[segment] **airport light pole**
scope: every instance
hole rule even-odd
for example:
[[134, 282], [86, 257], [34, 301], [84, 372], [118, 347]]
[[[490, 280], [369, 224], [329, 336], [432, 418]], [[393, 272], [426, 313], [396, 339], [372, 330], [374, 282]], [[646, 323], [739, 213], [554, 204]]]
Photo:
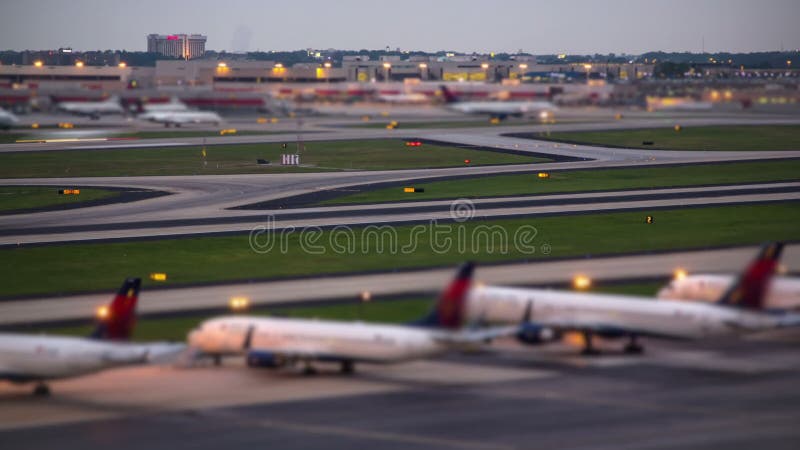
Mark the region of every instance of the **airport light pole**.
[[390, 63], [386, 62], [384, 64], [383, 62], [383, 67], [385, 70], [385, 82], [389, 83], [390, 71], [392, 66]]

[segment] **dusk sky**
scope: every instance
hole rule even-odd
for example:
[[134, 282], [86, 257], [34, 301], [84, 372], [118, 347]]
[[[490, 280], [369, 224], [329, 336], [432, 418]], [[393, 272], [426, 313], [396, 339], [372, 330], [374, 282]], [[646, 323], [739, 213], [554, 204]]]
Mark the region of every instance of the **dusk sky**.
[[2, 0], [0, 8], [0, 49], [51, 49], [70, 46], [77, 50], [118, 49], [144, 51], [148, 33], [200, 33], [208, 36], [207, 49], [228, 51], [293, 50], [305, 48], [370, 49], [437, 50], [514, 52], [520, 49], [534, 54], [563, 53], [581, 54], [614, 52], [635, 54], [647, 51], [701, 51], [704, 40], [706, 51], [729, 51], [744, 52], [800, 48], [800, 0], [745, 1], [741, 0], [693, 0], [651, 1], [645, 0], [497, 1], [401, 0], [392, 2], [355, 0], [314, 1], [214, 0], [127, 1], [89, 0]]

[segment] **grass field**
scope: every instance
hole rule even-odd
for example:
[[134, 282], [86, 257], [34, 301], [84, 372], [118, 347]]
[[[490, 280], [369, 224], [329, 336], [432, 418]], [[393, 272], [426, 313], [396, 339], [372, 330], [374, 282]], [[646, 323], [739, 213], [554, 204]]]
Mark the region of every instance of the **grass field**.
[[[48, 151], [0, 153], [0, 178], [52, 177], [172, 175], [256, 173], [334, 170], [380, 170], [464, 166], [464, 159], [471, 159], [471, 165], [506, 164], [544, 162], [548, 159], [430, 144], [412, 148], [406, 147], [404, 140], [382, 140], [307, 142], [301, 156], [302, 167], [280, 166], [280, 154], [296, 152], [296, 143], [289, 143], [285, 150], [280, 143], [225, 145], [207, 146], [204, 159], [201, 146], [138, 149]], [[263, 166], [256, 164], [257, 158], [272, 161], [273, 165]]]
[[[369, 303], [359, 304], [355, 302], [315, 306], [258, 308], [247, 313], [252, 315], [309, 318], [350, 321], [359, 320], [376, 323], [407, 323], [424, 316], [433, 305], [434, 296], [429, 297], [393, 299], [375, 299]], [[157, 340], [184, 341], [188, 332], [204, 320], [214, 316], [207, 314], [189, 314], [176, 317], [139, 319], [134, 332], [133, 341], [153, 341]], [[659, 282], [600, 285], [590, 290], [596, 292], [615, 293], [629, 295], [653, 296], [663, 284]], [[87, 319], [87, 324], [78, 326], [34, 327], [20, 330], [29, 333], [46, 333], [56, 335], [88, 336], [94, 327]]]
[[425, 188], [424, 192], [411, 194], [403, 192], [402, 187], [390, 187], [346, 195], [326, 200], [319, 204], [339, 204], [365, 203], [456, 198], [473, 198], [514, 195], [530, 195], [551, 193], [687, 186], [794, 180], [800, 179], [800, 160], [774, 161], [698, 165], [674, 167], [553, 171], [548, 179], [539, 179], [534, 171], [529, 174], [502, 175], [421, 183], [415, 183], [415, 187]]
[[[753, 125], [751, 126], [724, 126], [682, 127], [678, 133], [672, 128], [666, 128], [581, 132], [557, 132], [536, 134], [537, 138], [564, 142], [633, 148], [676, 150], [736, 151], [745, 150], [800, 150], [800, 125]], [[643, 145], [643, 141], [651, 141], [654, 145]]]
[[[384, 228], [387, 234], [378, 236], [374, 228], [352, 228], [352, 234], [324, 230], [314, 238], [308, 233], [273, 234], [272, 250], [256, 253], [250, 246], [248, 236], [213, 237], [5, 248], [0, 250], [0, 270], [12, 283], [0, 283], [0, 297], [107, 290], [116, 286], [122, 278], [133, 276], [147, 277], [152, 272], [168, 273], [168, 281], [159, 285], [183, 285], [193, 283], [276, 278], [309, 275], [454, 265], [469, 259], [481, 262], [555, 258], [744, 244], [757, 244], [767, 240], [800, 240], [800, 202], [785, 203], [588, 214], [466, 222], [461, 226], [444, 229], [410, 225]], [[648, 213], [657, 219], [651, 226], [644, 223]], [[264, 247], [266, 236], [261, 236], [255, 241]], [[501, 237], [492, 236], [490, 246], [488, 233], [497, 231]], [[551, 254], [543, 254], [543, 246], [550, 246]], [[352, 242], [352, 249], [345, 250], [347, 242]], [[379, 250], [378, 241], [385, 247]]]
[[[0, 186], [0, 213], [5, 212], [49, 207], [70, 204], [74, 204], [110, 198], [118, 196], [121, 192], [117, 191], [91, 188], [89, 189], [81, 189], [79, 195], [59, 195], [57, 187], [30, 187], [24, 186], [20, 187]], [[71, 186], [64, 186], [68, 188]]]

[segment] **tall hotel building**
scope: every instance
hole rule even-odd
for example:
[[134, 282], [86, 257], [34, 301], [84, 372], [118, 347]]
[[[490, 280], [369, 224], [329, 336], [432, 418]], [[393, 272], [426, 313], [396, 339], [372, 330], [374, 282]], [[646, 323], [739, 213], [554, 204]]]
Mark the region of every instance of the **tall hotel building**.
[[188, 35], [184, 34], [162, 35], [156, 34], [151, 34], [147, 36], [147, 51], [177, 58], [190, 59], [203, 56], [205, 49], [206, 36], [195, 34]]

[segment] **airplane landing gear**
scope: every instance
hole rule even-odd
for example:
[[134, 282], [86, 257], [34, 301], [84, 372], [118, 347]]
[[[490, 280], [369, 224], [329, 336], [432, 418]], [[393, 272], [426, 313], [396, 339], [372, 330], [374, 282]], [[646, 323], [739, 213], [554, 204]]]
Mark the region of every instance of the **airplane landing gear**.
[[584, 347], [581, 354], [585, 356], [595, 356], [600, 354], [600, 351], [593, 346], [593, 333], [587, 331], [583, 333]]
[[33, 391], [33, 395], [42, 397], [49, 396], [51, 392], [49, 386], [43, 382], [38, 382]]
[[342, 361], [340, 371], [344, 374], [350, 374], [354, 373], [354, 369], [355, 370], [353, 361]]
[[644, 348], [637, 342], [637, 335], [631, 335], [629, 341], [624, 348], [624, 353], [634, 355], [642, 354], [644, 352]]
[[309, 376], [316, 375], [317, 371], [315, 367], [313, 367], [310, 363], [306, 363], [304, 367], [303, 372], [304, 375]]

